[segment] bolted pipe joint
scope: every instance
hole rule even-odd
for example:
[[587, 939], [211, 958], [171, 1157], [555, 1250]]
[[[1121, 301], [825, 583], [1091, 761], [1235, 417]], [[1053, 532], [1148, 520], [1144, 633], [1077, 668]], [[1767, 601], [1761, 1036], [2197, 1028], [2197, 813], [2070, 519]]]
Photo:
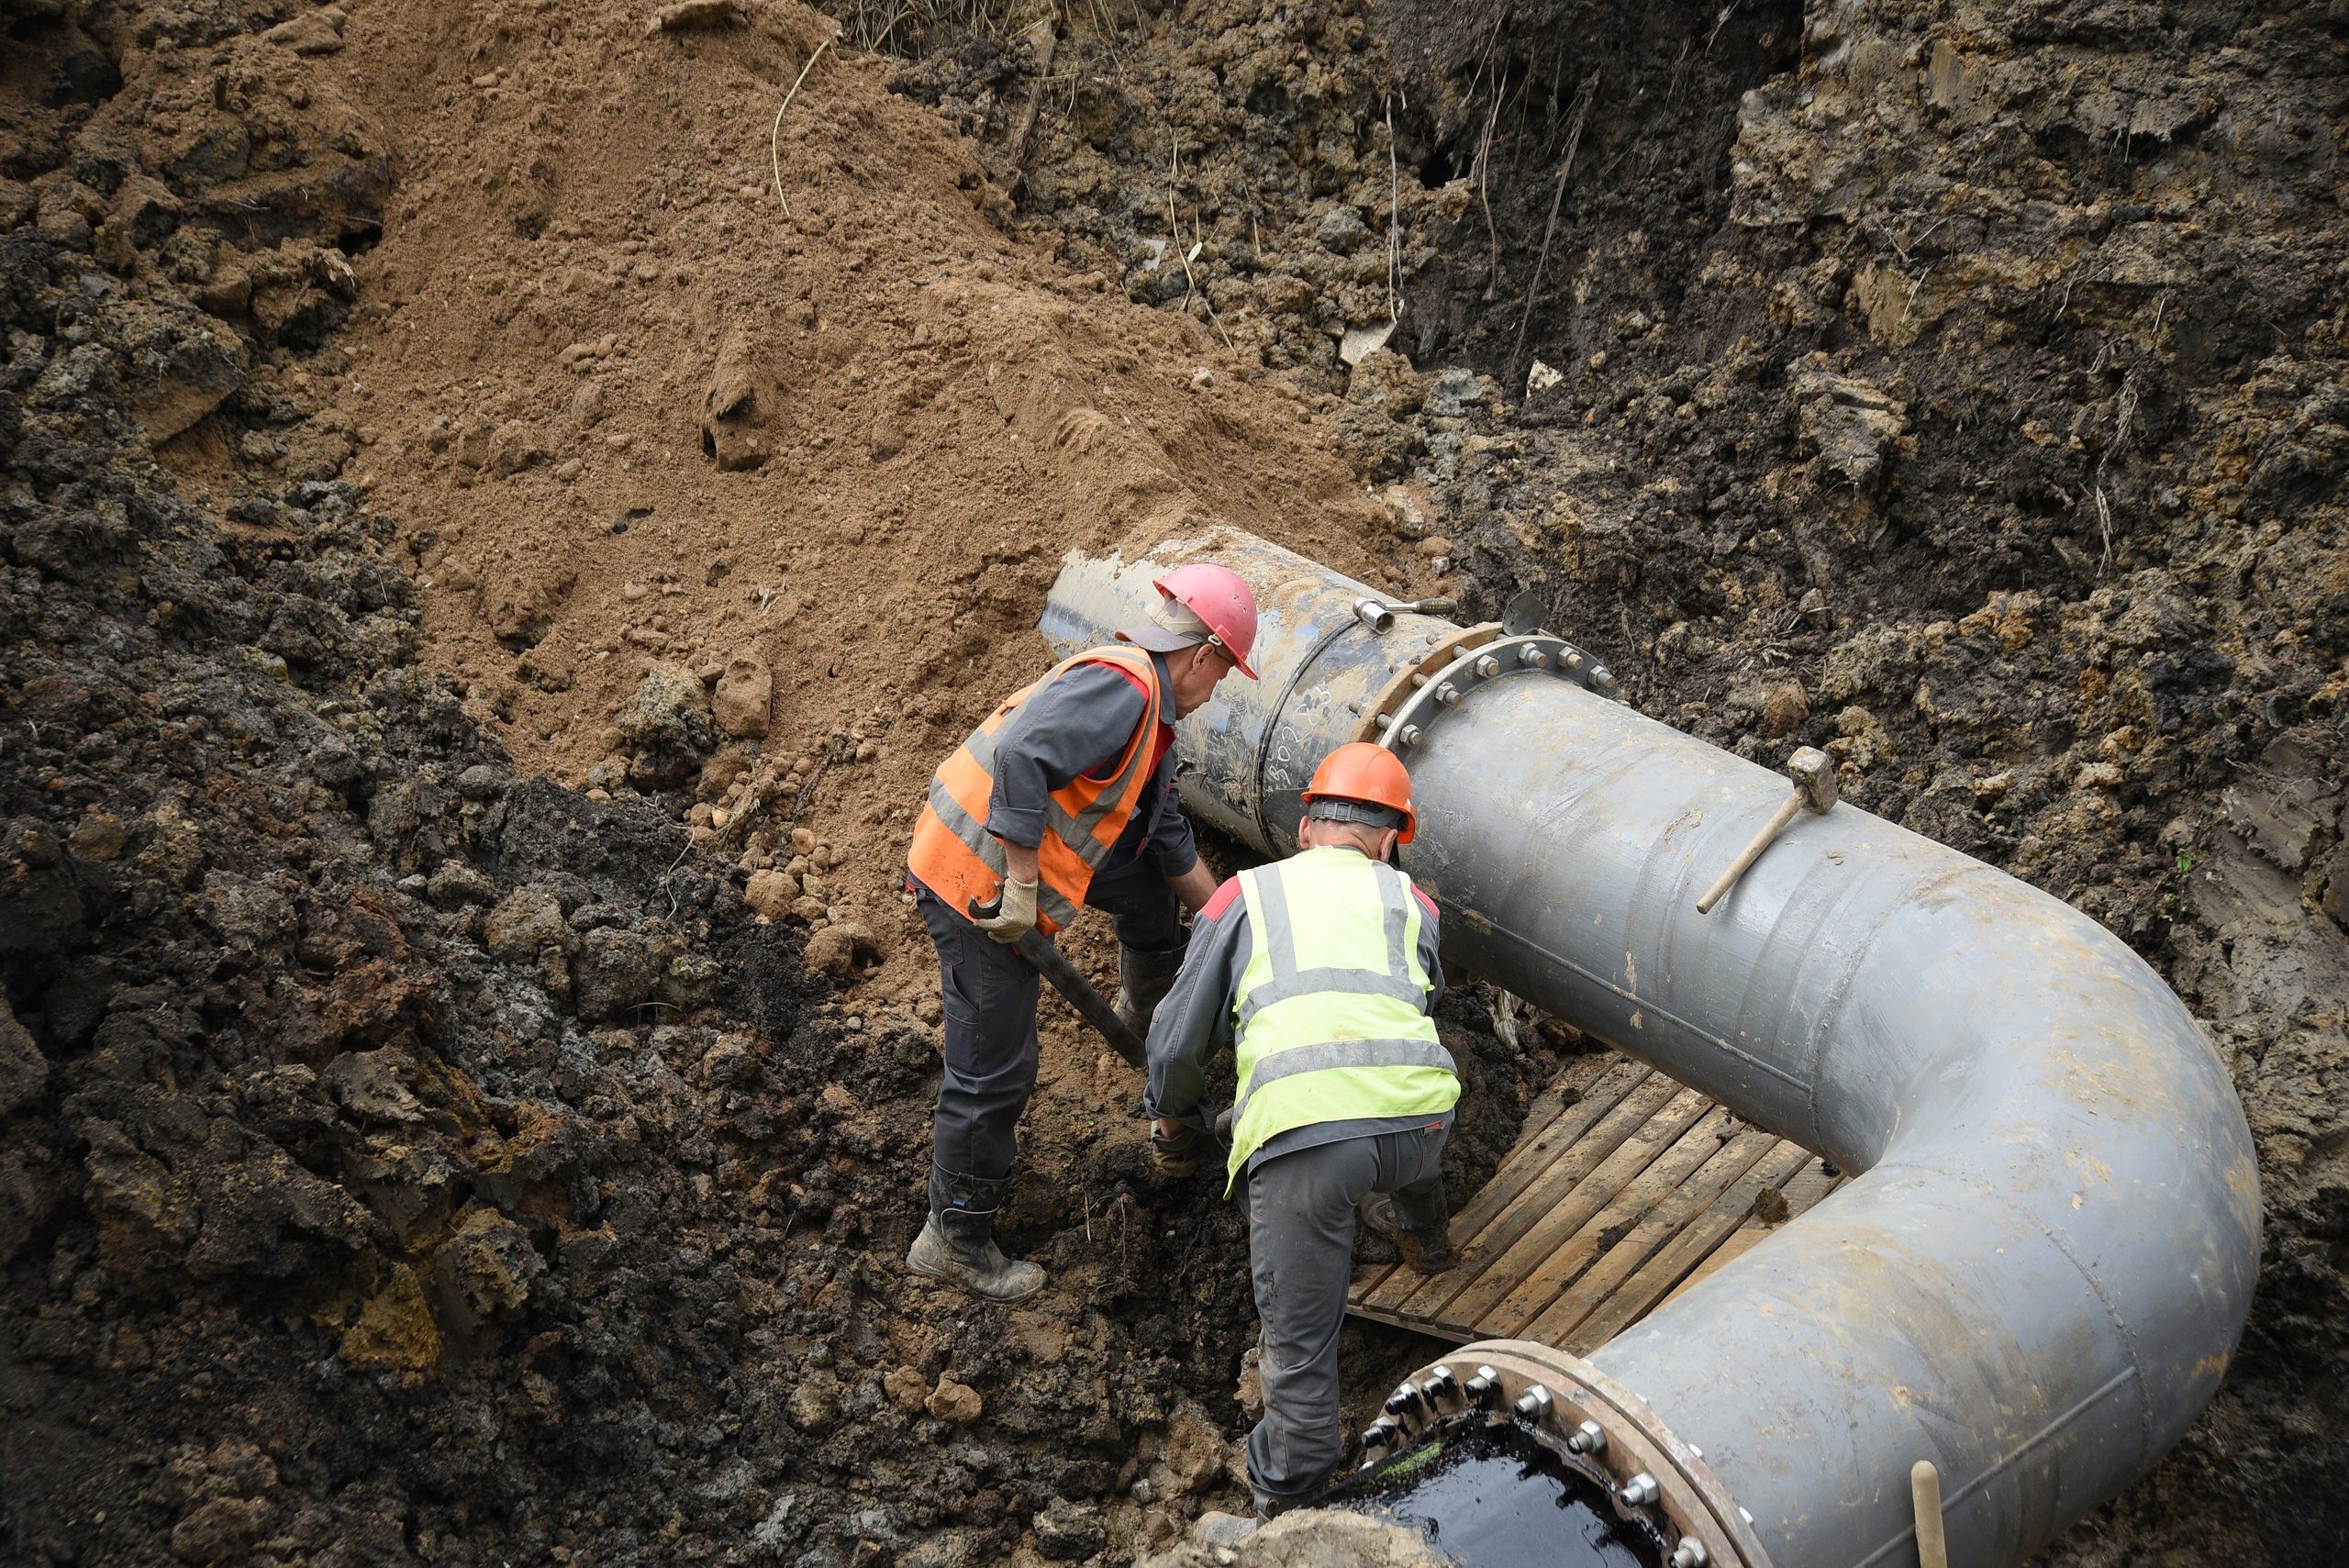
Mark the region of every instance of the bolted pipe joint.
[[1497, 1404], [1499, 1396], [1499, 1373], [1490, 1365], [1480, 1365], [1464, 1386], [1464, 1392], [1472, 1408], [1487, 1411]]
[[1514, 1410], [1519, 1416], [1537, 1423], [1548, 1417], [1553, 1407], [1552, 1396], [1546, 1387], [1537, 1384], [1528, 1388], [1514, 1404]]
[[1418, 1415], [1424, 1406], [1420, 1390], [1408, 1381], [1398, 1386], [1384, 1403], [1383, 1409], [1387, 1416], [1400, 1418]]
[[1653, 1506], [1661, 1497], [1661, 1488], [1655, 1477], [1650, 1473], [1641, 1472], [1623, 1484], [1618, 1493], [1619, 1499], [1628, 1507], [1643, 1507]]
[[1709, 1554], [1703, 1543], [1693, 1537], [1683, 1537], [1667, 1561], [1669, 1568], [1709, 1568]]
[[1400, 1429], [1394, 1420], [1382, 1417], [1362, 1433], [1360, 1442], [1366, 1454], [1372, 1450], [1386, 1448], [1396, 1443], [1400, 1436]]
[[1569, 1451], [1578, 1454], [1594, 1455], [1605, 1451], [1608, 1441], [1605, 1432], [1595, 1421], [1586, 1420], [1580, 1424], [1565, 1441]]
[[1432, 1410], [1442, 1400], [1457, 1396], [1460, 1391], [1458, 1379], [1448, 1364], [1436, 1368], [1427, 1378], [1419, 1390]]

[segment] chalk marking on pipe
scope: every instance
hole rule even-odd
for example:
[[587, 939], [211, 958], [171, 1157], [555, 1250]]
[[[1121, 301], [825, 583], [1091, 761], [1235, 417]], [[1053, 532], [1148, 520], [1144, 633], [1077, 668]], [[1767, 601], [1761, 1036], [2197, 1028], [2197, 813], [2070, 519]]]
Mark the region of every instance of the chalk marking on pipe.
[[[2138, 1374], [2133, 1366], [2122, 1371], [2053, 1420], [2004, 1458], [1976, 1475], [1973, 1480], [1943, 1500], [1943, 1516], [1975, 1494], [2050, 1440], [2124, 1382]], [[1908, 1544], [1917, 1535], [1913, 1522], [1854, 1567], [1871, 1568]]]

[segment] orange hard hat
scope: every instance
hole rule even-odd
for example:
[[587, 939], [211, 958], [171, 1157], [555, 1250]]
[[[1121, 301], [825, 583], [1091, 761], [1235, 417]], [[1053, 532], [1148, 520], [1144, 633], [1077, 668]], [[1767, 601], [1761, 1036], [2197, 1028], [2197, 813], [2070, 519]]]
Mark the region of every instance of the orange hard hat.
[[1409, 843], [1415, 838], [1416, 819], [1409, 777], [1402, 762], [1388, 751], [1369, 742], [1351, 742], [1337, 749], [1322, 760], [1302, 796], [1310, 815], [1329, 819], [1366, 821], [1380, 826], [1392, 826], [1391, 821], [1379, 821], [1369, 814], [1354, 817], [1333, 811], [1312, 809], [1317, 803], [1351, 803], [1381, 808], [1379, 815], [1400, 813], [1399, 842]]

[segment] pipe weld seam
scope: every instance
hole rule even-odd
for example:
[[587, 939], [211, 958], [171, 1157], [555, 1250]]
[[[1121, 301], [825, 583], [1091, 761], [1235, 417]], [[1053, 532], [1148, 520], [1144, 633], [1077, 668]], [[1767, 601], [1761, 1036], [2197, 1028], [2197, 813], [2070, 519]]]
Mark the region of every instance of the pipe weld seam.
[[[2059, 1233], [2014, 1202], [2009, 1195], [1994, 1188], [1986, 1195], [2037, 1231], [2075, 1268], [2106, 1313], [2121, 1337], [2131, 1372], [2136, 1373], [2143, 1384], [2142, 1358], [2134, 1329], [2107, 1292], [2098, 1275], [2083, 1262]], [[2153, 1423], [2150, 1399], [2140, 1398], [2140, 1465], [2148, 1465], [2152, 1459]], [[1898, 1162], [1871, 1170], [1909, 1171], [1954, 1178], [1961, 1173], [1914, 1162]]]
[[[1950, 882], [1972, 875], [1976, 867], [1960, 866], [1940, 871], [1903, 891], [1902, 897], [1887, 900], [1857, 941], [1852, 944], [1843, 968], [1823, 997], [1809, 1033], [1807, 1071], [1810, 1123], [1814, 1138], [1818, 1138], [1821, 1114], [1820, 1103], [1826, 1054], [1832, 1044], [1842, 1006], [1860, 972], [1866, 963], [1883, 929], [1895, 917], [1909, 909], [1917, 898]], [[1856, 897], [1863, 888], [1855, 884], [1850, 895]]]
[[[2053, 1420], [2007, 1455], [1979, 1473], [1955, 1492], [1944, 1496], [1943, 1506], [1944, 1517], [1976, 1492], [1982, 1489], [2049, 1440], [2123, 1383], [2139, 1375], [2134, 1365], [2123, 1369]], [[1915, 1529], [1913, 1522], [1853, 1567], [1871, 1568], [1913, 1539]]]
[[1549, 962], [1574, 972], [1642, 1010], [1650, 1011], [1700, 1040], [1808, 1094], [1815, 1092], [1814, 1086], [1783, 1069], [1740, 1048], [1663, 1006], [1652, 998], [1642, 998], [1570, 958], [1553, 952], [1521, 934], [1479, 915], [1471, 918], [1464, 906], [1438, 895], [1439, 907], [1460, 916], [1473, 929], [1478, 922], [1494, 934], [1508, 938]]

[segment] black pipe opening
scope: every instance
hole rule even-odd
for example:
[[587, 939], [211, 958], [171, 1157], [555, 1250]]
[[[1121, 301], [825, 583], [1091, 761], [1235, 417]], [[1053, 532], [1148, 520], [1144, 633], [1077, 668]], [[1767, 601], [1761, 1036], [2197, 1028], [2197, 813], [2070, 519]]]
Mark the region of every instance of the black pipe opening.
[[1664, 1553], [1663, 1538], [1649, 1528], [1620, 1518], [1605, 1488], [1573, 1468], [1513, 1421], [1476, 1425], [1443, 1433], [1341, 1485], [1322, 1505], [1374, 1515], [1419, 1532], [1438, 1553], [1466, 1568], [1517, 1568], [1538, 1563], [1549, 1568], [1660, 1568]]

